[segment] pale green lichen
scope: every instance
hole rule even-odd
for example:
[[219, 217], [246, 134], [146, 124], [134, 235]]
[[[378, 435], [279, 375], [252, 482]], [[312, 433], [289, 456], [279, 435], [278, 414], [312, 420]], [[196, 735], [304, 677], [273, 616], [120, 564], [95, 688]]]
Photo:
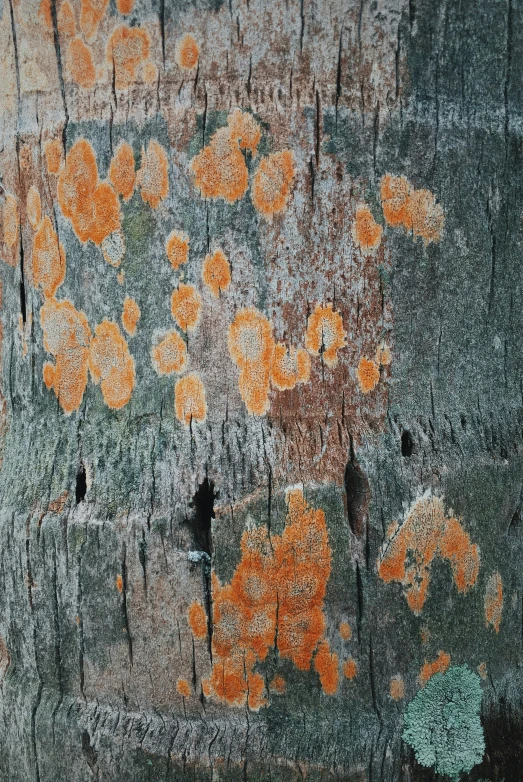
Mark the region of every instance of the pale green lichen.
[[481, 762], [485, 748], [482, 725], [479, 716], [482, 697], [480, 678], [466, 666], [452, 667], [445, 673], [435, 674], [409, 704], [404, 715], [405, 728], [402, 739], [413, 748], [418, 762], [425, 767], [433, 767], [437, 773], [450, 777], [457, 782], [462, 772], [468, 772], [477, 764]]

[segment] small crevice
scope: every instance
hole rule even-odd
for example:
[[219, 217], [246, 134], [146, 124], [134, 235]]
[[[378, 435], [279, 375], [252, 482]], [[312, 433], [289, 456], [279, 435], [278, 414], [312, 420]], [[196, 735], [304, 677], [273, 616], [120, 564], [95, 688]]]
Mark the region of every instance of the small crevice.
[[353, 534], [359, 537], [363, 536], [366, 526], [369, 506], [371, 497], [370, 486], [367, 478], [355, 458], [352, 437], [350, 439], [350, 460], [347, 464], [345, 469], [344, 480], [346, 499], [347, 513], [350, 527]]
[[401, 452], [403, 457], [410, 458], [413, 452], [414, 445], [412, 437], [410, 431], [404, 429], [401, 436]]
[[192, 499], [191, 506], [194, 512], [192, 516], [188, 521], [193, 539], [193, 544], [196, 550], [202, 552], [201, 561], [205, 607], [207, 615], [208, 631], [208, 646], [210, 658], [212, 663], [212, 641], [213, 635], [211, 566], [212, 550], [212, 521], [215, 517], [214, 504], [218, 494], [215, 490], [214, 482], [206, 478], [199, 486]]
[[87, 486], [85, 466], [81, 464], [78, 472], [76, 478], [75, 497], [77, 505], [84, 501], [87, 491]]

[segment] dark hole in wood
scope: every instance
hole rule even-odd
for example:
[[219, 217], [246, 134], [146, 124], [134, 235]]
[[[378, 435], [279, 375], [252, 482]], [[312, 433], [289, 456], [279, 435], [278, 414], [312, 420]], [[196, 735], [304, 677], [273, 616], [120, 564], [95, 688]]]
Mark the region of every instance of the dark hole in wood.
[[25, 291], [25, 287], [24, 278], [22, 277], [20, 284], [20, 306], [22, 318], [23, 323], [26, 324], [27, 315], [26, 304]]
[[413, 441], [410, 432], [407, 430], [403, 430], [401, 438], [401, 451], [403, 457], [411, 457], [413, 450]]
[[189, 521], [194, 540], [195, 547], [211, 556], [212, 551], [211, 532], [211, 523], [213, 518], [215, 518], [214, 507], [215, 500], [218, 495], [215, 492], [214, 483], [206, 478], [197, 489], [192, 501], [192, 505], [194, 512], [192, 519]]
[[365, 475], [356, 461], [350, 460], [346, 466], [344, 478], [347, 506], [348, 519], [352, 532], [356, 535], [361, 536], [364, 530], [371, 496], [369, 483]]
[[76, 503], [77, 504], [81, 503], [84, 499], [86, 495], [87, 489], [86, 476], [85, 467], [81, 465], [76, 477], [76, 487], [75, 491]]

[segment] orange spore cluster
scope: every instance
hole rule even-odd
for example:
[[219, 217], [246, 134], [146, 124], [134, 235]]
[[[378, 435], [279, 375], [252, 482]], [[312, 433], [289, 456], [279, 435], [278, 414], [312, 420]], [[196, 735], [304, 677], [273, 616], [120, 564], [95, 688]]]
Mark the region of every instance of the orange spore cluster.
[[225, 127], [217, 130], [213, 135], [209, 145], [194, 157], [190, 164], [190, 168], [195, 177], [195, 184], [204, 198], [221, 198], [229, 203], [233, 203], [244, 196], [248, 187], [248, 172], [244, 157], [240, 149], [238, 139], [233, 136], [229, 127]]
[[190, 373], [176, 382], [175, 386], [175, 414], [178, 420], [188, 426], [193, 422], [200, 423], [205, 420], [207, 413], [207, 409], [205, 388], [199, 376], [195, 373]]
[[381, 179], [381, 198], [384, 217], [388, 224], [394, 226], [402, 226], [405, 230], [413, 232], [414, 237], [421, 237], [426, 244], [440, 240], [444, 225], [444, 214], [441, 205], [436, 203], [435, 196], [429, 191], [425, 189], [416, 190], [404, 176], [397, 177], [387, 174]]
[[221, 291], [226, 291], [231, 282], [231, 272], [230, 265], [224, 253], [221, 249], [217, 249], [214, 253], [206, 255], [202, 268], [202, 281], [209, 289], [214, 297], [218, 298]]
[[477, 667], [477, 669], [478, 673], [483, 680], [486, 680], [487, 676], [487, 667], [485, 662], [481, 662]]
[[18, 202], [15, 196], [9, 194], [6, 196], [2, 211], [3, 225], [3, 240], [9, 249], [13, 249], [18, 242], [19, 230], [19, 215]]
[[501, 576], [497, 571], [489, 576], [486, 587], [484, 603], [486, 626], [492, 626], [498, 634], [502, 617], [503, 603], [503, 586]]
[[169, 235], [166, 241], [165, 248], [166, 254], [172, 267], [176, 270], [188, 260], [189, 248], [189, 238], [187, 234], [181, 231], [173, 230]]
[[168, 157], [164, 147], [154, 140], [148, 142], [147, 151], [142, 147], [141, 166], [137, 174], [136, 183], [140, 188], [143, 201], [149, 204], [154, 209], [158, 208], [160, 202], [167, 197], [169, 190], [168, 167]]
[[434, 497], [423, 497], [415, 503], [403, 524], [392, 531], [379, 563], [379, 575], [386, 582], [396, 581], [403, 585], [408, 604], [415, 614], [420, 613], [427, 598], [432, 561], [438, 556], [450, 562], [455, 583], [460, 592], [465, 592], [476, 583], [480, 563], [479, 550], [476, 544], [472, 544], [469, 536], [457, 519], [446, 515], [441, 499]]
[[317, 304], [308, 319], [305, 343], [306, 348], [311, 355], [315, 356], [322, 355], [323, 360], [328, 367], [334, 368], [338, 362], [338, 351], [346, 346], [346, 335], [341, 314], [335, 311], [331, 302], [324, 306]]
[[262, 136], [260, 124], [255, 120], [253, 115], [247, 112], [243, 112], [239, 109], [235, 109], [228, 117], [227, 121], [232, 137], [238, 140], [240, 149], [245, 149], [250, 151], [255, 158], [257, 152], [257, 148]]
[[405, 687], [403, 677], [399, 675], [391, 677], [389, 691], [390, 696], [393, 700], [398, 701], [403, 699], [405, 695]]
[[45, 362], [43, 369], [44, 383], [48, 389], [53, 389], [64, 412], [69, 415], [80, 406], [88, 379], [88, 367], [89, 345], [91, 334], [85, 314], [76, 310], [72, 303], [67, 300], [58, 302], [53, 298], [46, 298], [40, 312], [40, 319], [44, 337], [44, 349], [55, 357], [55, 364]]
[[366, 394], [373, 390], [379, 382], [380, 377], [379, 366], [375, 361], [362, 357], [359, 363], [356, 374], [361, 391]]
[[133, 11], [135, 0], [116, 0], [117, 9], [122, 15], [127, 15]]
[[121, 141], [118, 145], [111, 160], [108, 177], [115, 191], [126, 201], [130, 199], [134, 191], [136, 175], [133, 149], [127, 142]]
[[58, 181], [58, 199], [63, 215], [70, 219], [77, 237], [83, 242], [90, 240], [99, 245], [108, 236], [120, 228], [120, 208], [117, 195], [110, 184], [104, 181], [99, 182], [96, 158], [92, 145], [85, 139], [79, 139], [72, 147], [67, 156], [65, 165], [60, 171]]
[[91, 342], [89, 352], [89, 367], [93, 380], [96, 384], [101, 382], [101, 389], [105, 403], [112, 409], [121, 409], [131, 398], [135, 383], [135, 366], [126, 341], [116, 323], [109, 321], [106, 317], [95, 329], [95, 335]]
[[178, 692], [183, 698], [187, 698], [191, 696], [191, 688], [187, 680], [180, 678], [177, 681], [176, 687]]
[[41, 0], [39, 7], [38, 15], [48, 29], [52, 29], [53, 23], [52, 19], [51, 4], [51, 0]]
[[49, 174], [58, 175], [62, 164], [63, 156], [63, 147], [60, 138], [47, 140], [44, 147], [45, 157], [46, 157], [47, 169]]
[[170, 330], [160, 342], [153, 346], [151, 353], [153, 366], [158, 375], [176, 373], [181, 373], [185, 368], [187, 360], [187, 348], [185, 342], [176, 330]]
[[357, 674], [357, 665], [355, 661], [351, 656], [344, 662], [343, 669], [343, 673], [345, 678], [349, 680], [353, 680]]
[[197, 601], [193, 601], [188, 608], [188, 619], [190, 628], [195, 639], [202, 640], [206, 638], [208, 629], [207, 622], [207, 614], [202, 604]]
[[450, 655], [440, 650], [436, 659], [432, 662], [426, 661], [422, 667], [419, 676], [419, 681], [422, 687], [423, 687], [432, 676], [437, 673], [442, 673], [446, 672], [450, 665], [451, 661]]
[[151, 84], [155, 83], [158, 79], [158, 70], [155, 64], [149, 60], [143, 64], [142, 74], [143, 79], [147, 84]]
[[251, 193], [252, 201], [257, 211], [270, 220], [274, 214], [284, 211], [290, 196], [292, 183], [295, 175], [294, 155], [291, 150], [285, 150], [269, 155], [262, 160], [253, 178]]
[[392, 361], [392, 356], [390, 348], [386, 342], [381, 342], [378, 346], [376, 350], [375, 359], [375, 363], [381, 366], [389, 366]]
[[68, 71], [72, 80], [81, 87], [90, 88], [94, 86], [97, 80], [96, 71], [93, 60], [92, 49], [77, 35], [70, 43], [67, 50], [66, 63]]
[[271, 382], [274, 387], [281, 391], [294, 388], [299, 383], [306, 383], [310, 380], [311, 362], [310, 356], [305, 349], [300, 348], [288, 347], [282, 343], [277, 343], [274, 348], [273, 358], [271, 366]]
[[352, 631], [350, 625], [346, 622], [341, 622], [339, 626], [339, 631], [340, 635], [343, 640], [349, 640], [352, 636]]
[[95, 37], [100, 23], [105, 15], [109, 4], [109, 0], [81, 0], [80, 25], [82, 31], [87, 39], [91, 39]]
[[255, 308], [251, 307], [239, 310], [229, 328], [228, 341], [228, 348], [232, 359], [240, 371], [239, 378], [239, 387], [240, 393], [249, 413], [259, 416], [264, 415], [269, 407], [269, 400], [268, 395], [274, 348], [274, 341], [271, 324], [267, 318]]
[[114, 80], [116, 89], [125, 89], [136, 83], [138, 67], [149, 58], [150, 46], [150, 36], [146, 30], [136, 27], [130, 27], [122, 25], [114, 30], [109, 40], [107, 50], [107, 58], [114, 68]]
[[269, 687], [271, 692], [275, 693], [277, 695], [281, 695], [285, 693], [286, 689], [286, 681], [282, 676], [277, 674], [273, 678], [270, 683]]
[[197, 66], [199, 57], [199, 47], [193, 35], [187, 34], [177, 41], [175, 49], [175, 60], [177, 65], [183, 70], [192, 70]]
[[130, 336], [134, 336], [136, 332], [137, 324], [141, 315], [140, 309], [136, 301], [128, 296], [126, 296], [123, 303], [122, 322], [123, 327]]
[[75, 35], [76, 27], [74, 12], [69, 0], [64, 0], [61, 5], [58, 14], [57, 20], [59, 32], [66, 37], [71, 37]]
[[117, 574], [116, 581], [116, 587], [119, 593], [123, 593], [123, 578], [121, 574]]
[[323, 640], [319, 645], [314, 658], [314, 668], [319, 675], [323, 691], [328, 695], [332, 695], [336, 693], [339, 685], [339, 674], [338, 657], [336, 653], [332, 653], [328, 641]]
[[180, 283], [178, 288], [173, 291], [171, 298], [171, 310], [172, 316], [180, 328], [184, 331], [191, 331], [195, 329], [199, 321], [201, 308], [201, 296], [195, 287], [189, 284]]
[[65, 251], [61, 243], [59, 243], [57, 235], [49, 217], [45, 216], [41, 222], [33, 241], [32, 264], [32, 280], [34, 287], [41, 289], [45, 297], [53, 297], [59, 286], [65, 281], [66, 263]]
[[40, 195], [37, 189], [33, 186], [31, 186], [28, 192], [26, 204], [28, 221], [32, 229], [36, 231], [38, 228], [42, 219], [42, 211]]
[[371, 254], [375, 252], [380, 245], [382, 237], [382, 227], [375, 220], [370, 209], [367, 205], [357, 205], [354, 221], [352, 228], [352, 235], [355, 245], [365, 254]]

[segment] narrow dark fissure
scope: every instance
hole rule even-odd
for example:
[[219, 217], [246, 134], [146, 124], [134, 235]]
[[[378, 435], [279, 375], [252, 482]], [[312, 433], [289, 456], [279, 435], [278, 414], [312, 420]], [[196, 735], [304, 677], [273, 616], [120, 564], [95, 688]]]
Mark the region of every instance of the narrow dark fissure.
[[411, 434], [408, 430], [403, 430], [401, 438], [401, 448], [402, 456], [407, 458], [411, 456], [413, 451], [413, 442]]
[[347, 513], [350, 527], [352, 532], [360, 538], [365, 531], [369, 506], [371, 497], [370, 486], [367, 478], [355, 458], [352, 446], [351, 447], [351, 459], [347, 464], [345, 469], [344, 480], [347, 508]]
[[77, 505], [81, 503], [85, 498], [87, 490], [86, 474], [84, 465], [82, 464], [79, 469], [76, 478], [75, 497]]

